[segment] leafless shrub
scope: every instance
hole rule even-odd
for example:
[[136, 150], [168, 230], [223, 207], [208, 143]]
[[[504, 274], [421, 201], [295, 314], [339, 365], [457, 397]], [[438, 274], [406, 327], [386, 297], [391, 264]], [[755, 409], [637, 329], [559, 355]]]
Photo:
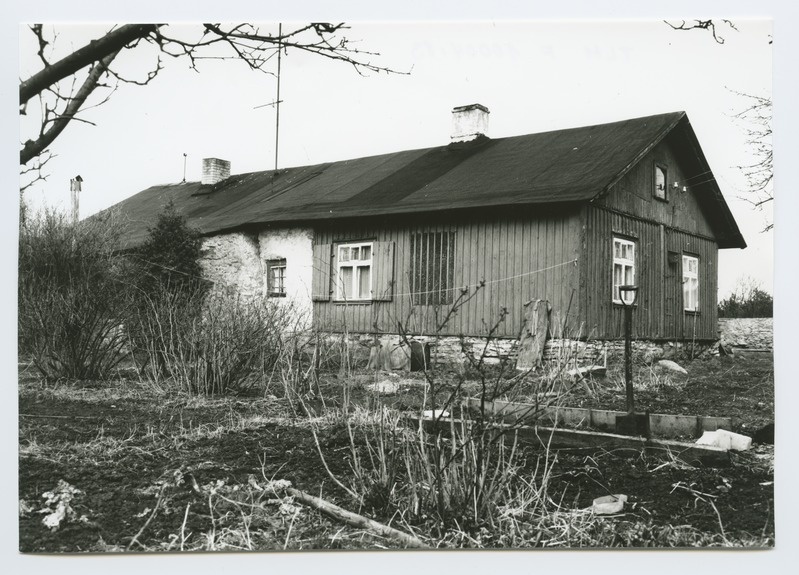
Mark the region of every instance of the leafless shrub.
[[129, 324], [132, 352], [146, 378], [164, 381], [173, 388], [192, 394], [209, 395], [244, 392], [255, 386], [264, 384], [284, 352], [292, 336], [290, 330], [291, 312], [284, 307], [263, 300], [251, 301], [235, 297], [176, 294], [167, 291], [162, 297], [146, 298], [145, 305], [136, 310]]
[[[434, 431], [420, 419], [418, 426], [409, 426], [405, 416], [383, 407], [370, 418], [342, 413], [338, 421], [349, 439], [347, 454], [352, 473], [348, 479], [333, 476], [326, 462], [326, 456], [313, 425], [319, 454], [329, 474], [358, 504], [396, 518], [410, 529], [423, 524], [440, 538], [449, 538], [454, 530], [478, 547], [488, 543], [479, 539], [482, 531], [505, 534], [509, 542], [519, 542], [529, 535], [530, 526], [549, 519], [560, 510], [549, 495], [549, 477], [555, 458], [546, 445], [536, 456], [522, 449], [517, 440], [515, 425], [504, 423], [490, 405], [496, 399], [522, 396], [534, 398], [534, 407], [524, 418], [525, 422], [533, 421], [547, 409], [561, 402], [577, 383], [566, 371], [585, 355], [585, 345], [564, 347], [546, 367], [536, 370], [516, 371], [514, 354], [490, 362], [486, 361], [508, 312], [503, 309], [494, 324], [486, 326], [485, 341], [469, 344], [461, 337], [461, 350], [467, 369], [447, 371], [433, 365], [425, 366], [425, 396], [417, 417], [424, 411], [433, 414]], [[446, 323], [473, 295], [464, 290], [454, 301], [451, 310], [436, 315], [442, 319], [429, 341], [439, 342]], [[477, 408], [465, 409], [462, 402], [477, 389]], [[415, 336], [400, 324], [400, 335], [408, 346]], [[531, 455], [537, 460], [532, 474], [526, 461]], [[562, 529], [570, 530], [570, 522], [561, 520]], [[565, 337], [565, 330], [561, 324], [557, 335]]]
[[119, 323], [128, 305], [119, 257], [115, 253], [119, 231], [112, 214], [77, 223], [70, 222], [64, 214], [53, 211], [45, 211], [25, 219], [21, 227], [19, 239], [19, 304], [18, 327], [20, 354], [31, 355], [34, 366], [48, 381], [61, 378], [78, 379], [105, 379], [124, 357], [124, 337]]

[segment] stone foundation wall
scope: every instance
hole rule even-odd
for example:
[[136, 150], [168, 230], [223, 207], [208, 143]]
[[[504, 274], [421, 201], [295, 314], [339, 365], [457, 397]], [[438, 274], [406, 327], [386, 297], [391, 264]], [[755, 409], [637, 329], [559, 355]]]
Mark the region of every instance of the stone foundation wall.
[[721, 342], [725, 347], [767, 350], [773, 350], [773, 318], [719, 318], [719, 333]]
[[[496, 365], [506, 358], [514, 360], [518, 350], [518, 340], [506, 339], [495, 339], [486, 344], [485, 338], [469, 337], [465, 338], [413, 336], [407, 339], [431, 345], [431, 359], [433, 363], [453, 366], [462, 365], [467, 362], [466, 352], [476, 361], [482, 356], [485, 365]], [[545, 345], [544, 363], [560, 361], [581, 366], [603, 364], [606, 356], [609, 363], [623, 361], [624, 340], [600, 341], [585, 341], [562, 339], [549, 339]], [[632, 341], [634, 361], [652, 363], [660, 359], [677, 359], [698, 358], [718, 354], [718, 342], [668, 342]], [[350, 334], [345, 338], [343, 334], [328, 334], [327, 341], [339, 344], [346, 340], [350, 356], [358, 366], [366, 365], [376, 338], [368, 334]], [[385, 346], [388, 341], [393, 346], [402, 345], [399, 336], [381, 335], [380, 339]]]
[[264, 271], [260, 256], [260, 249], [258, 239], [252, 235], [243, 233], [231, 233], [207, 237], [202, 240], [202, 257], [200, 262], [204, 277], [213, 282], [212, 293], [223, 295], [239, 296], [243, 298], [264, 297]]

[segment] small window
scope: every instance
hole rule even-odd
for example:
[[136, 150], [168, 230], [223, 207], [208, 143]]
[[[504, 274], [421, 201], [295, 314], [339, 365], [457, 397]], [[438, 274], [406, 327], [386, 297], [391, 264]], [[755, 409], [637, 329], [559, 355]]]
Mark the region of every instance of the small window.
[[285, 297], [286, 295], [285, 285], [286, 273], [286, 259], [277, 259], [267, 261], [267, 279], [268, 297]]
[[691, 311], [696, 312], [699, 308], [699, 258], [687, 255], [683, 255], [682, 259], [683, 275], [682, 284], [683, 282], [683, 301], [685, 311]]
[[411, 262], [411, 287], [414, 305], [447, 305], [453, 303], [455, 266], [455, 232], [431, 232], [412, 234], [410, 238]]
[[[623, 304], [618, 286], [635, 284], [635, 261], [636, 243], [630, 240], [619, 238], [613, 238], [613, 278], [612, 297], [614, 303]], [[624, 302], [628, 303], [632, 303], [634, 296], [632, 292], [626, 292]]]
[[336, 254], [336, 298], [340, 300], [370, 300], [372, 292], [372, 242], [367, 243], [338, 244]]
[[667, 188], [667, 171], [665, 167], [660, 165], [655, 165], [654, 190], [654, 195], [656, 199], [667, 200], [666, 192]]

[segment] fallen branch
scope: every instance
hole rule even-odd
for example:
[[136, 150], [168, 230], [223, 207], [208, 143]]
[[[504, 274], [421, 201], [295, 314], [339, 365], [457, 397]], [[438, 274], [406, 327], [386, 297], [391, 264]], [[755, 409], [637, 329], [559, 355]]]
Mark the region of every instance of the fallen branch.
[[331, 517], [354, 527], [366, 529], [380, 535], [397, 541], [410, 548], [427, 548], [430, 547], [416, 537], [355, 513], [346, 510], [332, 503], [289, 486], [288, 482], [280, 481], [272, 481], [263, 490], [283, 490], [286, 494], [291, 496], [297, 501], [318, 510]]

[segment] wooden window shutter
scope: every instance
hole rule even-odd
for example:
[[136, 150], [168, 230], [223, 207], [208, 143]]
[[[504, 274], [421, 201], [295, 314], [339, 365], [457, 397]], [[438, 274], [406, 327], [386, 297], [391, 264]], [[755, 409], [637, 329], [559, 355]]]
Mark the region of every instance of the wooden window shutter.
[[331, 297], [330, 279], [332, 244], [318, 244], [313, 246], [312, 294], [312, 301], [329, 301]]
[[394, 285], [394, 262], [395, 242], [390, 241], [386, 242], [373, 242], [373, 275], [374, 273], [372, 296], [372, 301], [391, 301], [393, 297]]

